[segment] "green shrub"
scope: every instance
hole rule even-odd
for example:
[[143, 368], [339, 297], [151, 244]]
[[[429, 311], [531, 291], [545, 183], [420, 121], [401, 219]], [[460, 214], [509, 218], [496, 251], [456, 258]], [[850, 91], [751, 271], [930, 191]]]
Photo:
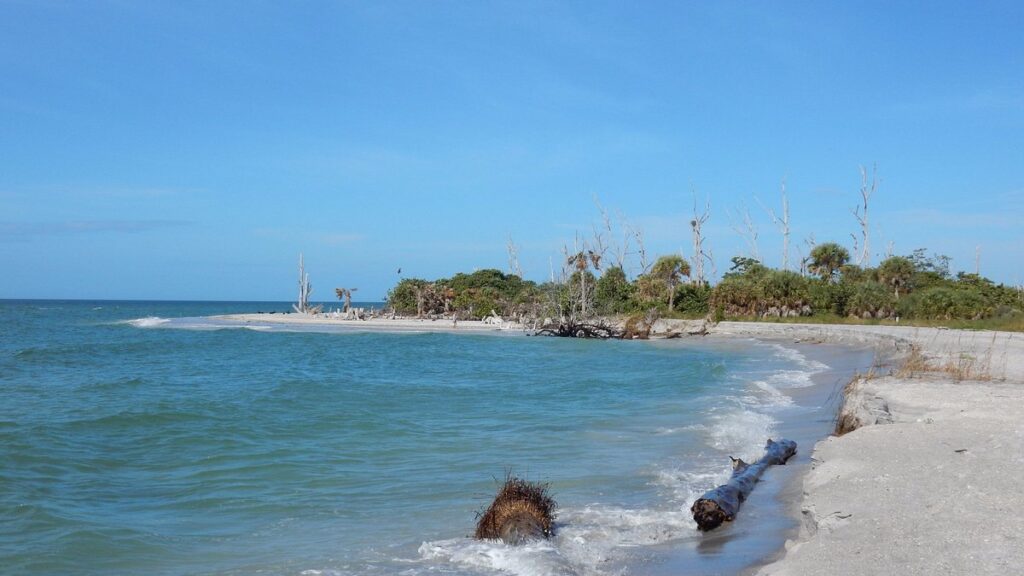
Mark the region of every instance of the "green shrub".
[[712, 290], [708, 285], [685, 284], [677, 287], [675, 297], [675, 310], [687, 315], [700, 316], [706, 315], [710, 308], [710, 301]]
[[847, 316], [847, 305], [853, 285], [846, 283], [839, 283], [835, 284], [818, 281], [811, 281], [808, 286], [808, 296], [811, 308], [817, 313], [830, 313], [840, 316]]
[[596, 283], [595, 294], [595, 310], [601, 314], [615, 314], [627, 312], [633, 309], [631, 302], [635, 288], [628, 280], [622, 268], [614, 266], [607, 269]]
[[808, 280], [796, 272], [779, 270], [769, 270], [759, 278], [763, 299], [771, 306], [801, 306], [808, 302]]
[[507, 313], [503, 305], [502, 294], [497, 288], [490, 286], [486, 286], [478, 288], [468, 288], [458, 292], [453, 303], [455, 308], [468, 318], [479, 319], [490, 315], [492, 311], [500, 315], [506, 315]]
[[395, 287], [388, 292], [387, 297], [387, 304], [400, 314], [416, 314], [418, 309], [417, 302], [417, 291], [422, 289], [430, 284], [428, 281], [416, 278], [404, 278]]
[[908, 297], [901, 300], [899, 309], [900, 313], [912, 318], [935, 320], [973, 319], [981, 319], [992, 315], [993, 307], [979, 294], [970, 290], [947, 287], [935, 287], [915, 292]]
[[878, 319], [889, 318], [895, 315], [895, 297], [888, 287], [878, 282], [869, 281], [853, 285], [846, 307], [846, 312], [851, 316], [863, 318], [874, 318]]
[[871, 280], [878, 281], [878, 270], [873, 268], [866, 268], [853, 264], [846, 264], [840, 268], [840, 280], [842, 283], [855, 284]]
[[710, 306], [721, 310], [723, 315], [734, 316], [749, 316], [758, 314], [760, 309], [759, 304], [759, 291], [757, 285], [750, 277], [743, 275], [731, 275], [723, 278], [714, 288], [711, 295]]
[[638, 276], [634, 282], [634, 286], [632, 307], [637, 310], [654, 308], [658, 308], [664, 310], [668, 301], [668, 290], [665, 283], [651, 274]]

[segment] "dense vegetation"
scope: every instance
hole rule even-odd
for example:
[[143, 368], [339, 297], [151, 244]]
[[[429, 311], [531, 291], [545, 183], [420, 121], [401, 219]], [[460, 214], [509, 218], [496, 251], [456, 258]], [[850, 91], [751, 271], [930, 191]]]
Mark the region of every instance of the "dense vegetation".
[[1018, 325], [1024, 321], [1024, 293], [1020, 289], [997, 284], [976, 274], [950, 272], [950, 258], [918, 250], [907, 256], [891, 256], [872, 269], [851, 265], [848, 250], [834, 243], [817, 244], [805, 265], [807, 274], [769, 268], [751, 258], [735, 257], [728, 273], [713, 287], [689, 281], [690, 267], [686, 260], [676, 255], [660, 257], [645, 273], [630, 279], [621, 267], [613, 266], [600, 270], [598, 260], [577, 255], [570, 257], [569, 272], [564, 282], [538, 284], [491, 268], [435, 281], [404, 279], [388, 294], [388, 304], [399, 314], [424, 316], [457, 314], [462, 318], [480, 319], [494, 313], [505, 318], [531, 318], [630, 314], [655, 309], [668, 316], [717, 319], [814, 318], [831, 321], [850, 319], [861, 321], [906, 319], [923, 323], [996, 320], [998, 325]]

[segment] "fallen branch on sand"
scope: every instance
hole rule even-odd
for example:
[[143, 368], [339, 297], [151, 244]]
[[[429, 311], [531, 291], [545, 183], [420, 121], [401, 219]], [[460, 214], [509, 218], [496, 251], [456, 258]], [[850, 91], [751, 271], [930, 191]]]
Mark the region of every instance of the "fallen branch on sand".
[[777, 442], [769, 439], [766, 445], [764, 457], [752, 464], [748, 464], [739, 459], [733, 459], [733, 474], [727, 483], [707, 492], [692, 505], [691, 511], [700, 531], [712, 530], [725, 522], [734, 519], [741, 505], [746, 499], [768, 466], [785, 464], [787, 460], [796, 453], [796, 443], [790, 440], [781, 440]]
[[553, 523], [556, 504], [547, 492], [548, 485], [527, 481], [516, 477], [508, 476], [489, 507], [479, 518], [474, 536], [478, 539], [500, 539], [509, 544], [518, 544], [530, 540], [550, 538], [554, 530]]

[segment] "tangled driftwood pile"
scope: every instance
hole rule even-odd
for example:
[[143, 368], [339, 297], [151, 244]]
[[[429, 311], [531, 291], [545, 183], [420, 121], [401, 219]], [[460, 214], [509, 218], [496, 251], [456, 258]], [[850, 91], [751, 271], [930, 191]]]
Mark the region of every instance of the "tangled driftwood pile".
[[536, 335], [583, 338], [594, 338], [599, 339], [622, 338], [622, 331], [616, 327], [604, 321], [599, 321], [591, 323], [585, 322], [578, 322], [570, 320], [554, 324], [546, 325], [535, 333]]

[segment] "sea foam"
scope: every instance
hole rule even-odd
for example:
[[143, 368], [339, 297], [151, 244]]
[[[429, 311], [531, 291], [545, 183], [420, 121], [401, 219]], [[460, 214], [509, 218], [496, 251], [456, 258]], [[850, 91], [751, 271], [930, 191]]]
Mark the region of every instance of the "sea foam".
[[523, 545], [511, 546], [499, 541], [483, 541], [468, 539], [453, 539], [422, 543], [419, 550], [422, 561], [446, 561], [467, 572], [494, 571], [508, 574], [557, 576], [583, 574], [618, 574], [632, 560], [644, 555], [643, 548], [694, 536], [696, 528], [686, 506], [678, 505], [662, 508], [628, 508], [606, 505], [593, 504], [581, 507], [565, 509], [560, 512], [558, 533], [551, 540], [531, 542]]
[[161, 326], [171, 321], [169, 319], [153, 316], [147, 317], [123, 321], [123, 323], [142, 328], [149, 328]]

